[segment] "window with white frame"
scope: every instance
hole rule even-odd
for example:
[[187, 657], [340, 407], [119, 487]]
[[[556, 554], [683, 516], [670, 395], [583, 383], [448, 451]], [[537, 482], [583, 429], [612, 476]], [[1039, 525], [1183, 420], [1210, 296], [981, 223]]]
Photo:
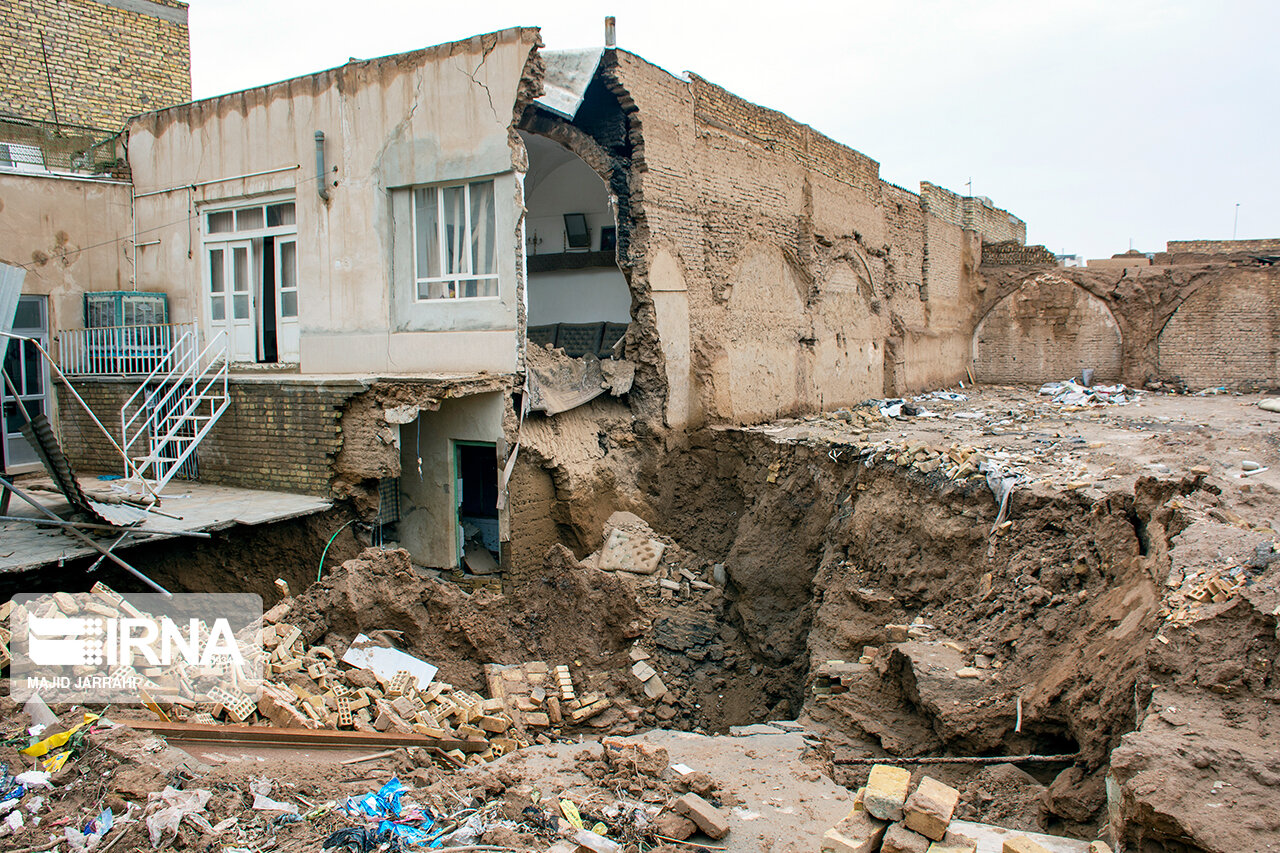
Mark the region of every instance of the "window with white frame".
[[415, 249], [415, 284], [417, 300], [492, 298], [498, 297], [498, 275], [496, 259], [494, 181], [490, 179], [451, 185], [416, 188], [413, 192], [413, 214]]

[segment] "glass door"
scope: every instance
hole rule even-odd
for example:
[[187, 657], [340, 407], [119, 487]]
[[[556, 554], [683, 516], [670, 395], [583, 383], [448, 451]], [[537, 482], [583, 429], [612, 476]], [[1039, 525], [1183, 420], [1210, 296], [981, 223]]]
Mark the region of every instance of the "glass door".
[[221, 330], [227, 332], [228, 358], [234, 362], [257, 361], [256, 325], [254, 319], [253, 266], [252, 243], [247, 241], [222, 243], [208, 247], [209, 273], [209, 316], [212, 335]]
[[[16, 401], [6, 384], [1, 379], [3, 407], [3, 468], [10, 472], [39, 465], [39, 458], [20, 431], [25, 420], [18, 408], [19, 400], [31, 417], [49, 412], [51, 401], [49, 391], [48, 366], [38, 349], [31, 341], [8, 340], [3, 369], [18, 391]], [[40, 347], [48, 348], [48, 321], [46, 296], [20, 296], [16, 312], [13, 333], [39, 340]], [[0, 345], [7, 342], [0, 338]]]
[[299, 312], [297, 282], [297, 247], [296, 238], [275, 240], [275, 271], [278, 357], [280, 361], [295, 362], [299, 360], [300, 341], [298, 316]]

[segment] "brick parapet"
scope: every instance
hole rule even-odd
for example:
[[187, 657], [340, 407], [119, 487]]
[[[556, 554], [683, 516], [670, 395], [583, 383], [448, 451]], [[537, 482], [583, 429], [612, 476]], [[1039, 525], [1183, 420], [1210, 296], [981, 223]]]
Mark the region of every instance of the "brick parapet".
[[[334, 461], [342, 445], [341, 417], [350, 399], [368, 387], [360, 382], [315, 382], [303, 380], [230, 380], [231, 405], [197, 449], [200, 480], [221, 485], [326, 496], [330, 494]], [[119, 473], [123, 466], [118, 453], [68, 394], [59, 393], [60, 432], [64, 447], [78, 473]], [[73, 381], [77, 391], [107, 428], [118, 431], [120, 408], [137, 387], [136, 380], [99, 378]]]

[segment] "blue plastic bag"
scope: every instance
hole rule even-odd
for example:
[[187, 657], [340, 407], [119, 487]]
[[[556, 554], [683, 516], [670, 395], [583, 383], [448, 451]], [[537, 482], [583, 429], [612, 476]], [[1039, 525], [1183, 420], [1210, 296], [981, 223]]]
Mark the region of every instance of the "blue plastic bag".
[[350, 813], [359, 813], [374, 817], [396, 818], [400, 816], [401, 809], [400, 796], [407, 788], [395, 777], [393, 777], [377, 791], [367, 794], [362, 797], [349, 797], [344, 804], [344, 809]]

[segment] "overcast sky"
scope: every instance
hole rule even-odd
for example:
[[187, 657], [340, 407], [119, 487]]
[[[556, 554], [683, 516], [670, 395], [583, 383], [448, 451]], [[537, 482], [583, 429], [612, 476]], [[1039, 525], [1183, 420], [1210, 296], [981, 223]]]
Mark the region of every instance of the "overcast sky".
[[1280, 4], [1272, 0], [899, 0], [895, 2], [700, 2], [696, 0], [621, 3], [449, 2], [409, 0], [190, 0], [194, 95], [201, 98], [340, 65], [351, 57], [370, 58], [518, 25], [540, 26], [547, 49], [600, 45], [605, 14], [616, 14], [619, 45], [675, 73], [690, 70], [754, 102], [779, 110], [880, 161], [882, 178], [914, 191], [923, 180], [984, 196], [1028, 222], [1028, 242], [1095, 258], [1127, 250], [1160, 251], [1168, 239], [1231, 238], [1239, 203], [1238, 238], [1280, 237]]

